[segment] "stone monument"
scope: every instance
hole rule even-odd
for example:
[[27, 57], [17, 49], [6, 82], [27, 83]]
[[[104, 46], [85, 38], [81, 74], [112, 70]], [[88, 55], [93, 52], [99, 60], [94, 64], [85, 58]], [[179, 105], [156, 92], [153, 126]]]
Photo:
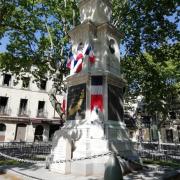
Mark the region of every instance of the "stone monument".
[[[68, 86], [67, 101], [66, 123], [63, 128], [56, 132], [53, 140], [52, 157], [52, 161], [66, 159], [66, 160], [92, 156], [105, 153], [112, 151], [117, 153], [128, 159], [135, 160], [139, 160], [138, 156], [134, 150], [131, 142], [128, 137], [125, 124], [123, 120], [123, 96], [126, 83], [121, 76], [120, 65], [120, 57], [119, 46], [121, 35], [110, 23], [112, 11], [110, 0], [80, 0], [79, 3], [81, 20], [81, 24], [75, 27], [69, 34], [72, 41], [72, 52], [75, 53], [80, 45], [91, 45], [95, 56], [95, 62], [90, 62], [87, 55], [83, 58], [82, 69], [79, 73], [73, 73], [66, 78], [67, 88]], [[105, 165], [110, 157], [104, 156], [93, 159], [63, 163], [50, 163], [50, 170], [65, 174], [70, 173], [80, 175], [104, 175]]]

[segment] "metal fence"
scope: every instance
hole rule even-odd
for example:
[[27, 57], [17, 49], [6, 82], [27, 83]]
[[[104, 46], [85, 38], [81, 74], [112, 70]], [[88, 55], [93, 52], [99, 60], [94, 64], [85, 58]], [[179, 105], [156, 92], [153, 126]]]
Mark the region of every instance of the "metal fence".
[[[0, 143], [0, 152], [6, 154], [10, 156], [24, 159], [37, 160], [45, 160], [46, 156], [50, 154], [52, 146], [52, 142], [4, 142]], [[180, 162], [180, 144], [161, 143], [160, 147], [158, 143], [143, 142], [141, 143], [137, 142], [133, 144], [138, 153], [140, 157], [144, 159], [161, 160], [174, 160], [172, 161]], [[4, 157], [0, 156], [0, 160], [4, 160]]]
[[133, 144], [138, 153], [140, 157], [144, 159], [161, 160], [170, 160], [178, 162], [180, 162], [180, 144], [166, 143], [162, 143], [160, 144], [156, 142], [143, 142], [141, 143], [137, 142]]
[[[39, 142], [35, 143], [29, 142], [4, 142], [0, 143], [0, 152], [11, 156], [20, 158], [29, 159], [38, 159], [36, 160], [43, 159], [41, 160], [45, 159], [48, 154], [50, 154], [51, 148], [52, 148], [52, 144], [49, 142]], [[0, 160], [2, 160], [5, 158], [1, 156], [0, 155]]]

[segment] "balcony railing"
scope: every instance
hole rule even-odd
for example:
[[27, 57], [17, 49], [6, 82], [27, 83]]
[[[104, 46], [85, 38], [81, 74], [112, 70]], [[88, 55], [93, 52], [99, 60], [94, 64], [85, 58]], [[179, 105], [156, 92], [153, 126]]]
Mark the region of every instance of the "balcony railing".
[[30, 113], [30, 111], [20, 109], [18, 115], [18, 116], [23, 117], [29, 117]]
[[45, 111], [37, 111], [37, 117], [40, 118], [46, 118], [48, 115], [49, 114]]
[[9, 115], [10, 115], [11, 111], [11, 109], [3, 106], [0, 106], [0, 115], [6, 115], [4, 116]]

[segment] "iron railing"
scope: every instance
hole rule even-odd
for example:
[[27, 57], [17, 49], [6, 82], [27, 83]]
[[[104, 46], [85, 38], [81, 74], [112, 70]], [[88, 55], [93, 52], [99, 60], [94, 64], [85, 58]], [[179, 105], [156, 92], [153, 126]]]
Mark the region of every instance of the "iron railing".
[[170, 143], [162, 143], [160, 144], [156, 142], [141, 142], [143, 143], [136, 142], [135, 144], [134, 142], [134, 147], [137, 151], [140, 157], [145, 159], [160, 160], [170, 160], [180, 162], [180, 144]]
[[[45, 159], [47, 155], [49, 155], [51, 151], [52, 146], [51, 142], [16, 142], [3, 142], [1, 143], [0, 144], [0, 152], [14, 157], [24, 158], [31, 159]], [[4, 158], [0, 156], [0, 159], [4, 159]]]

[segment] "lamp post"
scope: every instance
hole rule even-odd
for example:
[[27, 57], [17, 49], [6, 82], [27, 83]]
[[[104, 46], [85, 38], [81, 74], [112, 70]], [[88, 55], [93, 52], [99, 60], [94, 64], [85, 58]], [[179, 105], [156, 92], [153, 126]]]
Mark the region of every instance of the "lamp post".
[[160, 131], [158, 127], [158, 113], [159, 112], [155, 111], [155, 116], [157, 128], [158, 133], [157, 131], [158, 135], [158, 150], [161, 151], [161, 135]]
[[151, 134], [151, 129], [152, 121], [152, 117], [150, 117], [149, 120], [148, 124], [149, 132], [149, 141], [151, 144], [152, 139]]
[[139, 149], [142, 149], [142, 143], [143, 137], [142, 124], [141, 115], [139, 112], [137, 115], [137, 121], [138, 129], [139, 133], [138, 140], [140, 144]]

